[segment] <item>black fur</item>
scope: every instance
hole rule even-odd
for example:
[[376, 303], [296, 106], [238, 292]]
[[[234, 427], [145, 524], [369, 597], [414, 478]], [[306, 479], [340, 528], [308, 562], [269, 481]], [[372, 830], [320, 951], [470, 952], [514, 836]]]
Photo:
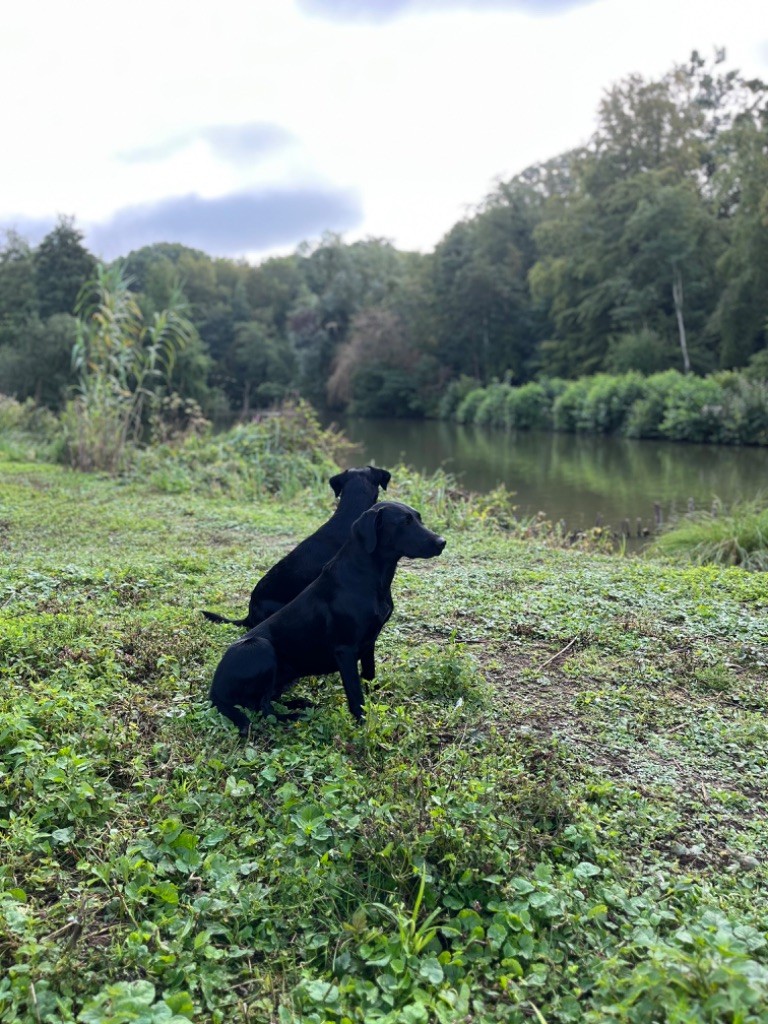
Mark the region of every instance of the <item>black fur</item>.
[[228, 623], [251, 629], [293, 599], [320, 574], [323, 567], [338, 551], [347, 538], [355, 520], [378, 500], [380, 486], [385, 491], [392, 475], [384, 469], [368, 466], [348, 469], [330, 478], [329, 483], [339, 501], [331, 518], [271, 568], [256, 585], [251, 594], [248, 613], [243, 619], [234, 620], [209, 611], [201, 612], [209, 620], [216, 623]]
[[215, 671], [209, 698], [217, 709], [233, 721], [242, 735], [247, 737], [250, 721], [240, 708], [257, 709], [266, 715], [275, 714], [272, 705], [298, 678], [340, 672], [350, 712], [358, 721], [363, 719], [364, 698], [360, 678], [371, 680], [375, 677], [374, 646], [381, 630], [393, 611], [391, 584], [400, 557], [431, 558], [441, 554], [447, 542], [423, 526], [418, 512], [398, 502], [381, 502], [362, 514], [356, 521], [348, 540], [315, 580], [301, 594], [229, 647]]

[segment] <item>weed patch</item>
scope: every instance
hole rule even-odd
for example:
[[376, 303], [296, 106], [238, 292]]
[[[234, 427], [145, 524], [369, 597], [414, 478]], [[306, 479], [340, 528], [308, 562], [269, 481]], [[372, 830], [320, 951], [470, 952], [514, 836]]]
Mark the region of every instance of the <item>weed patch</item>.
[[315, 705], [288, 724], [257, 719], [245, 746], [206, 701], [212, 670], [237, 630], [209, 626], [197, 612], [213, 599], [237, 604], [271, 562], [328, 515], [331, 494], [283, 489], [259, 498], [250, 483], [236, 496], [207, 487], [173, 494], [153, 481], [114, 480], [7, 461], [4, 465], [0, 573], [0, 1018], [27, 1022], [194, 1021], [355, 1022], [701, 1021], [761, 1022], [768, 993], [765, 918], [768, 764], [765, 580], [741, 569], [671, 565], [564, 549], [516, 528], [499, 497], [492, 506], [452, 492], [447, 480], [400, 473], [391, 496], [413, 501], [450, 542], [438, 566], [403, 563], [394, 581], [395, 614], [382, 635], [363, 729], [351, 722], [338, 677], [302, 681], [297, 690]]

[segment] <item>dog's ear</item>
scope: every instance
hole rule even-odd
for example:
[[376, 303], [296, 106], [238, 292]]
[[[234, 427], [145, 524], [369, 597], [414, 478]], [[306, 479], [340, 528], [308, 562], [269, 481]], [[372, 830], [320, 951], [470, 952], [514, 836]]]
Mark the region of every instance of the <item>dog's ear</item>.
[[357, 519], [353, 525], [353, 532], [356, 537], [363, 545], [367, 553], [371, 554], [376, 548], [378, 541], [378, 531], [381, 515], [381, 510], [374, 507], [366, 511]]
[[388, 471], [375, 467], [369, 467], [372, 472], [373, 477], [378, 486], [385, 490], [387, 489], [387, 486], [391, 479], [391, 475]]
[[337, 498], [339, 497], [346, 481], [349, 472], [345, 470], [341, 473], [337, 474], [330, 478], [328, 482]]

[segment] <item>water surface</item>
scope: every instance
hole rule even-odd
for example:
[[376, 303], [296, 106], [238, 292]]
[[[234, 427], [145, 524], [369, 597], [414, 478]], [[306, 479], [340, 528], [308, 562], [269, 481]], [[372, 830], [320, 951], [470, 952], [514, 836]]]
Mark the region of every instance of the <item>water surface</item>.
[[768, 487], [768, 448], [688, 444], [539, 432], [507, 432], [490, 428], [464, 427], [449, 422], [388, 419], [347, 419], [341, 424], [346, 434], [362, 446], [349, 462], [357, 464], [370, 461], [387, 468], [402, 461], [429, 473], [442, 466], [470, 490], [487, 491], [501, 483], [515, 493], [517, 505], [525, 516], [542, 510], [552, 520], [564, 520], [570, 529], [590, 527], [599, 519], [619, 530], [623, 521], [628, 519], [634, 534], [638, 517], [647, 529], [654, 525], [654, 503], [659, 505], [665, 520], [686, 510], [690, 499], [696, 508], [710, 509], [715, 499], [728, 506], [734, 501], [749, 498]]

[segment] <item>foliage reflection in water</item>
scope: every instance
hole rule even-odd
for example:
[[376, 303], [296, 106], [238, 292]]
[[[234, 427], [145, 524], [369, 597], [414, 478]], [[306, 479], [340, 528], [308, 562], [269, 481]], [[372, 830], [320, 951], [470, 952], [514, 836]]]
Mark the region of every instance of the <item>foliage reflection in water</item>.
[[697, 509], [710, 509], [715, 500], [727, 506], [736, 501], [753, 498], [768, 482], [768, 449], [675, 443], [538, 432], [507, 432], [437, 421], [350, 419], [341, 423], [347, 435], [361, 446], [349, 461], [372, 461], [387, 468], [401, 461], [430, 473], [441, 466], [456, 476], [469, 490], [486, 491], [502, 483], [514, 493], [521, 512], [526, 515], [542, 511], [552, 520], [564, 520], [569, 528], [588, 528], [599, 519], [618, 530], [627, 519], [634, 533], [638, 517], [648, 529], [654, 524], [654, 504], [658, 502], [665, 522], [686, 511], [691, 498]]

